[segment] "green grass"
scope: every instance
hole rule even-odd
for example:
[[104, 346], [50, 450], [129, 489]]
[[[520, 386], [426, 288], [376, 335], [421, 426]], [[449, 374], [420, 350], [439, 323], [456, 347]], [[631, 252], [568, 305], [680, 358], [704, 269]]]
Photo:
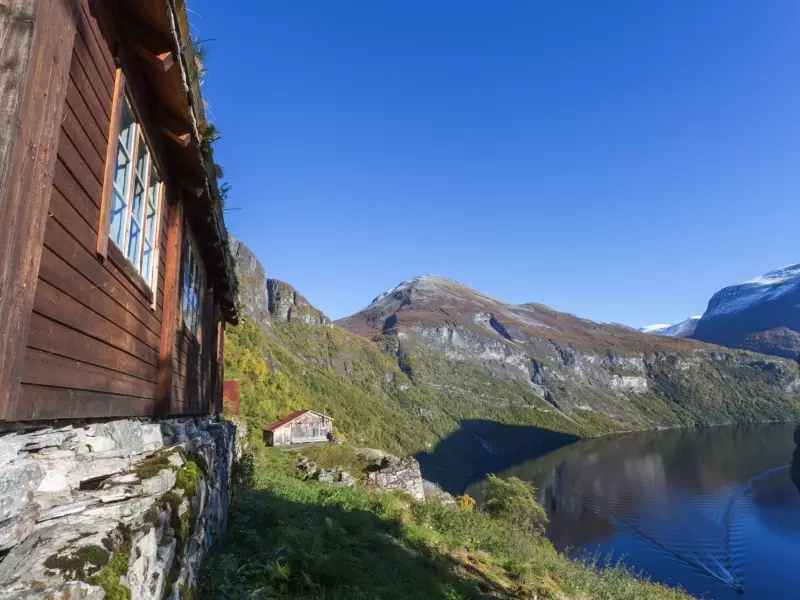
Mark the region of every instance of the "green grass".
[[256, 455], [256, 486], [233, 497], [228, 532], [215, 547], [204, 570], [198, 597], [234, 600], [247, 598], [363, 600], [514, 598], [649, 600], [676, 600], [689, 598], [681, 592], [644, 581], [621, 566], [597, 571], [595, 565], [571, 561], [555, 551], [546, 539], [512, 515], [521, 515], [505, 505], [493, 514], [430, 503], [417, 503], [400, 493], [377, 492], [300, 480], [295, 469], [296, 454], [265, 448]]

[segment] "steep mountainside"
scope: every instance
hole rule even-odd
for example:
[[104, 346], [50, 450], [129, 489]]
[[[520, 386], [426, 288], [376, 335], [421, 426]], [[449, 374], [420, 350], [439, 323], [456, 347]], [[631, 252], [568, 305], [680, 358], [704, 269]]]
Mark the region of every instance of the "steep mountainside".
[[[776, 419], [799, 414], [797, 365], [741, 351], [731, 351], [689, 340], [648, 335], [623, 327], [592, 322], [536, 304], [508, 305], [446, 278], [425, 276], [403, 283], [356, 315], [332, 324], [289, 285], [268, 279], [262, 267], [244, 244], [234, 244], [241, 289], [242, 313], [250, 317], [226, 335], [226, 377], [241, 379], [242, 409], [251, 424], [260, 427], [288, 410], [311, 408], [332, 414], [336, 430], [355, 442], [398, 452], [422, 452], [423, 467], [439, 468], [439, 458], [524, 452], [532, 446], [519, 440], [537, 439], [537, 451], [581, 436], [654, 426]], [[516, 427], [503, 430], [496, 425]]]
[[[413, 362], [413, 358], [435, 352], [451, 360], [478, 365], [493, 375], [525, 385], [568, 418], [607, 417], [631, 426], [706, 423], [774, 418], [797, 411], [797, 369], [793, 364], [739, 351], [731, 351], [690, 340], [649, 335], [618, 326], [592, 322], [536, 304], [509, 305], [446, 278], [429, 275], [407, 281], [377, 298], [361, 312], [335, 323], [362, 336], [379, 339], [405, 363]], [[427, 379], [407, 367], [406, 371], [419, 384], [437, 385], [436, 379]]]
[[796, 358], [800, 349], [800, 263], [776, 270], [744, 283], [727, 287], [714, 294], [692, 337], [699, 340], [791, 358]]

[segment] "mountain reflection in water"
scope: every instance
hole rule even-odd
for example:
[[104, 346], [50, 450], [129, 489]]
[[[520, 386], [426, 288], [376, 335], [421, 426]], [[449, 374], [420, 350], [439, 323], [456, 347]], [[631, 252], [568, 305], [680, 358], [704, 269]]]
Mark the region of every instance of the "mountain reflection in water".
[[[581, 441], [504, 471], [501, 476], [513, 475], [536, 484], [539, 500], [549, 513], [548, 535], [558, 549], [577, 554], [596, 554], [616, 560], [624, 555], [626, 563], [661, 582], [681, 586], [696, 595], [714, 599], [745, 598], [800, 598], [800, 477], [800, 456], [795, 447], [793, 423], [640, 433]], [[740, 581], [745, 596], [736, 595], [736, 584]], [[479, 497], [479, 483], [467, 490]]]

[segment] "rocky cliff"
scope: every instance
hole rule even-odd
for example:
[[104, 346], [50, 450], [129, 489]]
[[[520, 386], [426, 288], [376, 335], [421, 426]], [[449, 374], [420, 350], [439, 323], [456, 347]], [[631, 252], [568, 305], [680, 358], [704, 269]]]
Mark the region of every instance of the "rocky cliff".
[[331, 321], [320, 311], [311, 305], [306, 298], [299, 293], [289, 284], [279, 280], [268, 278], [263, 267], [249, 248], [237, 240], [231, 239], [231, 248], [237, 275], [240, 280], [240, 300], [246, 313], [258, 319], [264, 325], [268, 325], [271, 318], [280, 321], [316, 325], [326, 324]]

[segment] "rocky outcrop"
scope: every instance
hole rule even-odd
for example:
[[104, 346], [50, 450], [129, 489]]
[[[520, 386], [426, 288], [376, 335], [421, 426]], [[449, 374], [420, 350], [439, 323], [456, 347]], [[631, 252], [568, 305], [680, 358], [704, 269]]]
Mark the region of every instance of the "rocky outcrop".
[[269, 313], [276, 319], [284, 322], [299, 323], [310, 325], [322, 325], [327, 324], [331, 321], [320, 311], [311, 305], [306, 298], [295, 290], [291, 285], [276, 279], [267, 279], [267, 288], [269, 303]]
[[378, 489], [403, 491], [416, 500], [421, 501], [425, 499], [425, 493], [419, 462], [412, 457], [397, 457], [374, 449], [364, 448], [357, 451], [360, 457], [368, 462], [367, 471], [367, 485]]
[[321, 311], [317, 309], [301, 294], [289, 284], [279, 280], [267, 278], [264, 268], [255, 255], [245, 244], [237, 240], [231, 239], [231, 249], [239, 282], [239, 295], [245, 314], [252, 316], [264, 326], [268, 326], [271, 319], [283, 322], [298, 323], [309, 325], [324, 325], [331, 322]]
[[70, 425], [15, 432], [0, 436], [0, 546], [6, 553], [0, 561], [0, 598], [78, 599], [127, 598], [134, 600], [182, 599], [194, 588], [205, 552], [226, 527], [235, 433], [234, 425], [209, 417], [149, 422], [127, 419], [81, 426]]
[[231, 252], [234, 260], [235, 270], [239, 283], [239, 299], [246, 314], [253, 316], [263, 324], [267, 324], [269, 320], [269, 294], [267, 288], [267, 278], [263, 267], [253, 253], [246, 245], [231, 237], [230, 242]]

